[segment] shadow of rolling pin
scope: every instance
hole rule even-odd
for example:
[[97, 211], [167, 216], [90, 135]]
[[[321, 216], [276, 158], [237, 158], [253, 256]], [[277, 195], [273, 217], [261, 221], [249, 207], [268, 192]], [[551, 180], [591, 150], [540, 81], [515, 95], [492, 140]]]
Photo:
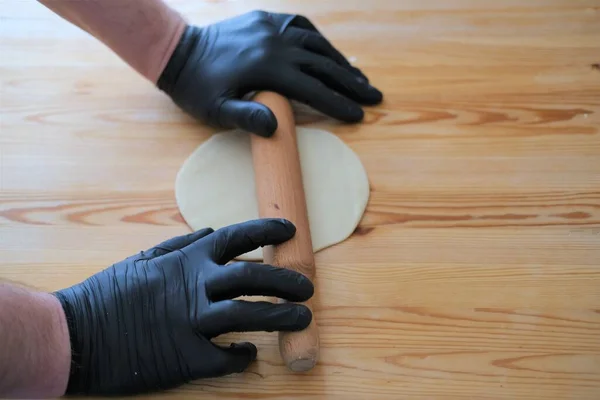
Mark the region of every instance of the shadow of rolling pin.
[[[278, 127], [273, 137], [264, 138], [251, 133], [251, 142], [256, 190], [260, 217], [283, 218], [290, 220], [297, 228], [295, 236], [285, 243], [275, 246], [268, 246], [263, 249], [264, 262], [270, 264], [295, 270], [305, 275], [312, 280], [315, 275], [315, 264], [304, 189], [296, 136], [294, 115], [289, 101], [278, 94], [271, 92], [260, 92], [252, 99], [269, 107], [277, 117]], [[319, 357], [319, 337], [318, 328], [313, 314], [312, 322], [306, 329], [296, 332], [279, 332], [279, 347], [282, 358], [289, 369], [296, 372], [308, 371], [314, 367]], [[304, 303], [312, 312], [312, 305], [310, 300]]]

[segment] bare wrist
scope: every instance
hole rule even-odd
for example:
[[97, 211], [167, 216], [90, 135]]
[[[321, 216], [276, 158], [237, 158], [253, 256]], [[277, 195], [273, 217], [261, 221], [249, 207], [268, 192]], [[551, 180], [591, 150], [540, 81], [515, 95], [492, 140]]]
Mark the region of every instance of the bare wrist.
[[49, 312], [52, 326], [51, 330], [52, 334], [50, 339], [54, 346], [52, 359], [50, 359], [52, 373], [48, 383], [47, 392], [50, 397], [58, 397], [65, 394], [69, 378], [71, 366], [71, 346], [68, 326], [64, 311], [60, 303], [56, 297], [50, 294], [44, 293], [40, 294], [48, 305]]
[[176, 48], [180, 40], [187, 25], [184, 19], [176, 17], [173, 17], [172, 25], [168, 37], [167, 35], [168, 40], [163, 41], [158, 44], [156, 61], [151, 64], [145, 76], [153, 83], [157, 83], [161, 74], [165, 68], [168, 62]]
[[71, 358], [71, 348], [66, 318], [59, 301], [51, 294], [40, 292], [21, 286], [0, 282], [0, 359], [0, 396], [12, 398], [57, 398], [65, 393], [69, 377]]
[[102, 42], [139, 73], [155, 84], [177, 44], [186, 25], [184, 18], [162, 0], [127, 1], [119, 0], [62, 0], [58, 1], [46, 0], [38, 0], [56, 13], [92, 35]]

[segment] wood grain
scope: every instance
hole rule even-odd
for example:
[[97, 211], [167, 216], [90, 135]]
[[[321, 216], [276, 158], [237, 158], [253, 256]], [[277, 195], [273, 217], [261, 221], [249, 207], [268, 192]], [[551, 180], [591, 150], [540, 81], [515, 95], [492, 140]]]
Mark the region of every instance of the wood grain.
[[[258, 360], [247, 373], [192, 383], [177, 390], [149, 397], [187, 398], [358, 399], [600, 399], [600, 70], [600, 3], [596, 0], [505, 0], [490, 2], [470, 0], [277, 1], [273, 0], [223, 1], [175, 0], [171, 3], [191, 21], [202, 24], [257, 8], [305, 14], [385, 92], [382, 106], [366, 109], [365, 123], [347, 126], [297, 106], [299, 123], [333, 131], [358, 153], [367, 170], [373, 192], [364, 219], [351, 239], [316, 254], [317, 269], [314, 308], [320, 332], [321, 351], [319, 364], [307, 374], [296, 375], [286, 370], [279, 354], [276, 333], [225, 335], [219, 341], [251, 340], [259, 346]], [[173, 191], [174, 178], [183, 160], [213, 132], [184, 115], [162, 94], [128, 68], [106, 48], [33, 1], [5, 1], [0, 4], [0, 277], [49, 290], [71, 285], [133, 253], [188, 230], [178, 214]]]
[[[264, 263], [290, 269], [302, 274], [314, 282], [316, 269], [304, 187], [296, 134], [294, 112], [289, 100], [278, 93], [263, 91], [255, 95], [253, 100], [266, 106], [272, 111], [277, 121], [277, 128], [271, 137], [265, 138], [253, 134], [251, 138], [251, 147], [258, 207], [258, 215], [262, 218], [281, 218], [293, 222], [297, 233], [289, 240], [276, 246], [267, 246], [263, 248]], [[316, 319], [312, 318], [309, 326], [298, 332], [279, 332], [279, 347], [281, 356], [288, 368], [295, 372], [306, 372], [313, 368], [319, 359], [319, 334]], [[302, 302], [313, 314], [312, 299]]]

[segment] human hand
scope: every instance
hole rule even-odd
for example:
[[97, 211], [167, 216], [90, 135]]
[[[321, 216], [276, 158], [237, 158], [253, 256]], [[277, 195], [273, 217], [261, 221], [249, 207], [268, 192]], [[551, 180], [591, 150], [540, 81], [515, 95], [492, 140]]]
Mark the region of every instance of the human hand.
[[307, 307], [292, 303], [251, 302], [231, 299], [244, 295], [276, 296], [291, 301], [305, 301], [313, 295], [313, 285], [307, 278], [296, 272], [263, 264], [236, 262], [224, 265], [235, 257], [261, 246], [283, 243], [294, 235], [295, 227], [288, 221], [277, 219], [262, 219], [229, 226], [216, 231], [206, 229], [172, 239], [124, 260], [74, 286], [54, 293], [63, 306], [69, 327], [73, 359], [67, 394], [116, 395], [133, 394], [172, 388], [196, 379], [219, 376], [242, 371], [255, 359], [257, 350], [252, 343], [233, 344], [228, 348], [213, 344], [210, 339], [227, 332], [301, 330], [309, 325], [313, 316]]
[[244, 96], [254, 91], [269, 90], [306, 104], [329, 116], [347, 122], [357, 122], [363, 120], [364, 112], [359, 104], [372, 105], [381, 103], [382, 93], [370, 85], [362, 72], [351, 66], [344, 56], [323, 37], [309, 20], [303, 16], [255, 11], [203, 27], [188, 26], [158, 82], [159, 88], [167, 93], [183, 110], [200, 120], [220, 128], [239, 128], [264, 136], [271, 136], [277, 128], [277, 121], [273, 113], [264, 105], [251, 101], [244, 100]]

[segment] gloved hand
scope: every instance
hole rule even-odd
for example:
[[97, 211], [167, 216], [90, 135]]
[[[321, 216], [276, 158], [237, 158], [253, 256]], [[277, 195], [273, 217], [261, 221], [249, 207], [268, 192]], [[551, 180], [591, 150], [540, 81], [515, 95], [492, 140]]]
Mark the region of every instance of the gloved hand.
[[222, 128], [239, 128], [264, 136], [272, 136], [278, 124], [271, 110], [255, 102], [242, 100], [246, 94], [259, 90], [269, 90], [306, 104], [334, 118], [348, 122], [357, 122], [363, 119], [364, 113], [359, 104], [374, 105], [382, 101], [382, 94], [368, 83], [367, 78], [357, 69], [351, 66], [344, 56], [321, 35], [309, 20], [302, 16], [255, 11], [205, 27], [188, 26], [158, 82], [158, 87], [165, 92], [185, 111], [203, 122]]
[[313, 295], [313, 285], [306, 277], [293, 271], [262, 264], [239, 262], [223, 265], [237, 256], [261, 246], [282, 243], [294, 236], [295, 228], [288, 220], [264, 219], [234, 225], [215, 231], [206, 229], [184, 236], [176, 237], [148, 250], [126, 259], [74, 286], [54, 293], [64, 308], [69, 328], [72, 351], [72, 365], [67, 394], [125, 395], [171, 388], [198, 378], [214, 377], [242, 371], [256, 358], [257, 348], [251, 343], [232, 344], [228, 349], [212, 343], [210, 339], [226, 332], [300, 330], [309, 326], [312, 315], [304, 305], [289, 303], [252, 302], [232, 299], [244, 295], [276, 296], [291, 301], [305, 301]]

